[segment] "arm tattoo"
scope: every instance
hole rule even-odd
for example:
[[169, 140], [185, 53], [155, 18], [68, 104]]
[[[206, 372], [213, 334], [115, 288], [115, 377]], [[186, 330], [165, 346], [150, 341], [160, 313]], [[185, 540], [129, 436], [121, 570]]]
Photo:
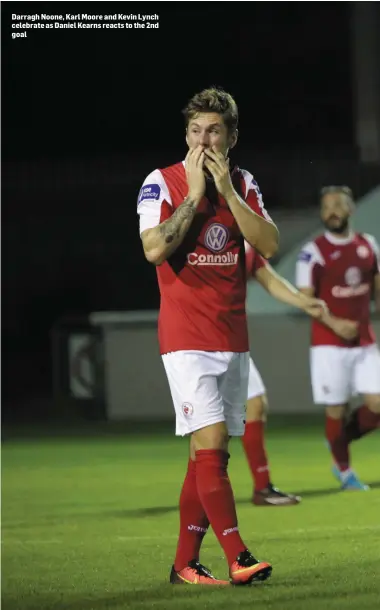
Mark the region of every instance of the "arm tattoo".
[[195, 214], [196, 210], [196, 204], [190, 197], [186, 197], [182, 204], [177, 209], [169, 219], [159, 225], [160, 234], [168, 245], [180, 236], [183, 225], [191, 221]]

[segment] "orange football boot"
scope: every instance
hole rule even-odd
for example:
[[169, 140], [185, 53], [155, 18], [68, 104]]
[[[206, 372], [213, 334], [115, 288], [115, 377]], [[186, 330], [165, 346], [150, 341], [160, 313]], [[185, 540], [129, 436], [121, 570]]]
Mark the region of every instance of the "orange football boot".
[[239, 555], [230, 567], [230, 580], [232, 585], [248, 585], [257, 581], [263, 581], [270, 577], [272, 571], [272, 567], [269, 563], [258, 561], [247, 549], [241, 553]]
[[229, 586], [231, 582], [216, 579], [211, 572], [196, 560], [193, 560], [189, 562], [188, 566], [179, 571], [176, 572], [173, 565], [170, 576], [170, 584], [176, 584], [201, 585]]

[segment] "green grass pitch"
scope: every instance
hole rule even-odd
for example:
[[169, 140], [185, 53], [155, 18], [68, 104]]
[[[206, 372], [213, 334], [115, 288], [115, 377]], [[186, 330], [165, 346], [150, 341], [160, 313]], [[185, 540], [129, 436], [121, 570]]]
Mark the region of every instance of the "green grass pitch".
[[[168, 577], [175, 550], [178, 527], [177, 501], [187, 459], [187, 440], [173, 437], [172, 430], [164, 426], [144, 430], [115, 425], [96, 428], [93, 433], [45, 435], [38, 437], [5, 436], [2, 455], [2, 610], [144, 610], [150, 608], [166, 610], [232, 609], [245, 607], [257, 610], [363, 610], [380, 608], [380, 432], [373, 434], [353, 446], [354, 467], [363, 479], [374, 487], [368, 492], [340, 492], [330, 472], [330, 460], [323, 441], [323, 422], [276, 419], [272, 417], [267, 432], [267, 445], [275, 484], [285, 490], [303, 493], [303, 503], [295, 507], [258, 508], [250, 505], [251, 481], [240, 442], [237, 438], [231, 442], [230, 476], [234, 487], [241, 533], [254, 554], [273, 563], [273, 575], [267, 582], [250, 587], [221, 589], [169, 586]], [[201, 560], [221, 579], [228, 575], [223, 554], [211, 529], [205, 538]]]

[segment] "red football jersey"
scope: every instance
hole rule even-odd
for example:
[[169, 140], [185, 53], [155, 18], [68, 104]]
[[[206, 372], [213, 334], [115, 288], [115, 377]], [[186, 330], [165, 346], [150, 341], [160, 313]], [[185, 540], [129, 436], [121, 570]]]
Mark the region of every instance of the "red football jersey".
[[[161, 299], [158, 326], [159, 341], [161, 354], [182, 350], [223, 351], [244, 352], [249, 350], [245, 303], [246, 295], [246, 277], [244, 239], [236, 222], [225, 200], [218, 195], [214, 184], [210, 182], [189, 230], [182, 243], [169, 259], [156, 268]], [[138, 196], [138, 213], [140, 217], [140, 234], [145, 230], [156, 226], [170, 217], [188, 195], [184, 161], [163, 169], [153, 171], [145, 180]], [[235, 190], [256, 213], [270, 221], [270, 217], [265, 210], [260, 190], [252, 175], [243, 169], [235, 168], [231, 175]]]
[[325, 301], [333, 315], [358, 322], [360, 327], [358, 339], [349, 343], [340, 338], [331, 330], [316, 320], [312, 321], [312, 345], [357, 346], [369, 345], [375, 342], [375, 338], [370, 321], [370, 302], [373, 288], [374, 276], [380, 272], [379, 249], [374, 237], [367, 234], [352, 233], [349, 237], [342, 239], [331, 233], [327, 232], [304, 246], [299, 255], [296, 270], [296, 283], [299, 288], [308, 287], [314, 287], [316, 297]]
[[264, 266], [268, 265], [266, 261], [249, 243], [245, 241], [245, 245], [246, 263], [247, 276], [252, 276], [254, 279], [257, 271]]

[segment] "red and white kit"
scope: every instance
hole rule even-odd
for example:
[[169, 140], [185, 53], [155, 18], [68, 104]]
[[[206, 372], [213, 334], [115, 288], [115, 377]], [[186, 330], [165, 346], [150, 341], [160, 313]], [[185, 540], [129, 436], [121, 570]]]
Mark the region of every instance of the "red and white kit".
[[[249, 362], [248, 395], [247, 396], [248, 400], [255, 397], [264, 395], [266, 393], [266, 389], [263, 380], [251, 356]], [[255, 278], [256, 272], [267, 264], [266, 260], [253, 248], [245, 241], [247, 275]]]
[[298, 288], [313, 287], [317, 297], [325, 301], [334, 316], [359, 322], [359, 334], [357, 339], [349, 344], [317, 320], [312, 320], [310, 362], [313, 394], [315, 403], [332, 405], [346, 403], [353, 394], [380, 394], [380, 354], [370, 320], [370, 304], [374, 278], [380, 271], [380, 261], [379, 248], [374, 237], [367, 234], [351, 233], [347, 238], [341, 239], [328, 231], [304, 246], [300, 252], [296, 268], [296, 283]]
[[[217, 192], [213, 183], [209, 183], [191, 226], [182, 243], [170, 258], [156, 268], [161, 298], [158, 328], [160, 351], [166, 371], [176, 412], [176, 434], [185, 435], [211, 424], [226, 421], [230, 435], [239, 436], [244, 433], [244, 410], [247, 394], [249, 359], [248, 333], [245, 307], [246, 291], [246, 275], [244, 238], [226, 202]], [[140, 234], [145, 230], [156, 226], [170, 217], [187, 196], [188, 192], [184, 163], [180, 162], [164, 169], [156, 169], [145, 180], [138, 196], [138, 213], [140, 217]], [[235, 190], [256, 213], [269, 220], [258, 185], [250, 173], [236, 167], [231, 174]]]

